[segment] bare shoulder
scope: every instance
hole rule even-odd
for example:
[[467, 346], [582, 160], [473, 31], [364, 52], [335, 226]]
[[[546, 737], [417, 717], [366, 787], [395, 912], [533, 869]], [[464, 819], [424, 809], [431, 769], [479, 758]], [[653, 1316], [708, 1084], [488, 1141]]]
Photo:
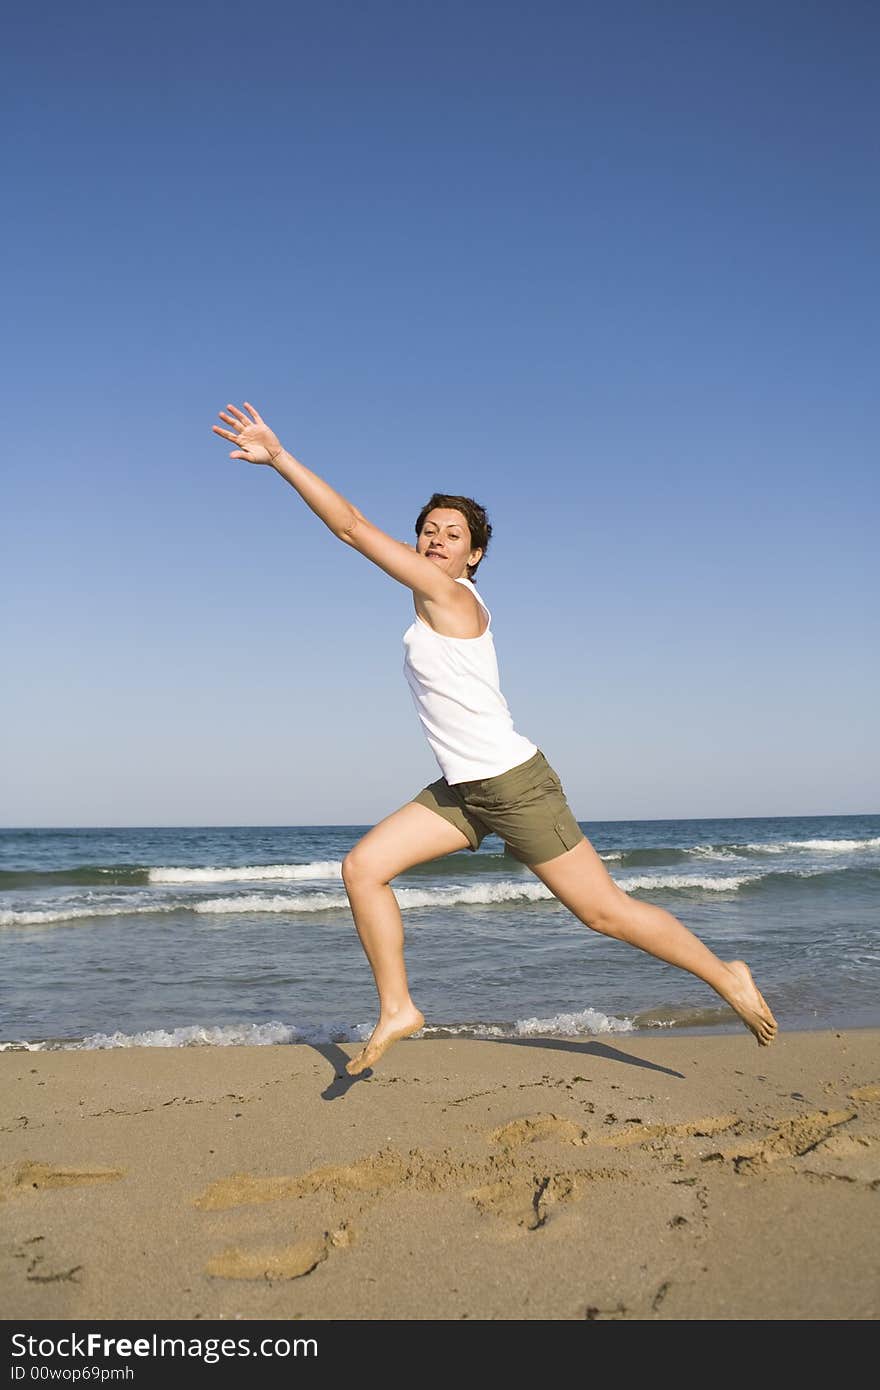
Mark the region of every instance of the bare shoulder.
[[472, 592], [463, 585], [455, 584], [455, 591], [441, 601], [420, 595], [415, 598], [416, 614], [439, 635], [464, 639], [481, 637], [488, 628], [489, 621], [486, 611]]

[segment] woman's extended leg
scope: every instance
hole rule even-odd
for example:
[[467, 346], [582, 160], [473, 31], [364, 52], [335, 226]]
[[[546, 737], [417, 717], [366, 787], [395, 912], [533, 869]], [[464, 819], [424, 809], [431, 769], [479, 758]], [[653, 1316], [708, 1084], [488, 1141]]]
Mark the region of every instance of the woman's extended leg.
[[668, 911], [630, 896], [614, 882], [592, 845], [587, 839], [555, 859], [529, 867], [576, 917], [596, 931], [623, 941], [690, 972], [706, 982], [734, 1009], [762, 1046], [773, 1042], [777, 1029], [775, 1018], [753, 981], [748, 966], [742, 961], [722, 961]]
[[358, 933], [371, 966], [379, 995], [380, 1017], [364, 1049], [347, 1064], [348, 1073], [355, 1075], [374, 1064], [392, 1042], [418, 1031], [425, 1021], [410, 996], [403, 955], [404, 933], [400, 910], [389, 881], [411, 866], [469, 847], [465, 834], [439, 814], [412, 801], [373, 827], [346, 855], [342, 865], [342, 875]]

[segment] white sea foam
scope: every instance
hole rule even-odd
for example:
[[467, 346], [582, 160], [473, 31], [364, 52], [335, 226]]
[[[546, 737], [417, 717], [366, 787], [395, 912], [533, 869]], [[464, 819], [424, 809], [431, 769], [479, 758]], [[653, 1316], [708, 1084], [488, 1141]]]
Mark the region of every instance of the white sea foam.
[[791, 845], [809, 849], [814, 849], [831, 852], [843, 852], [864, 849], [880, 849], [880, 836], [861, 840], [833, 840], [823, 839], [787, 842]]
[[880, 848], [880, 836], [860, 840], [836, 839], [819, 839], [777, 842], [765, 844], [759, 843], [748, 843], [743, 847], [756, 852], [781, 853], [791, 849], [804, 849], [835, 853], [851, 852], [859, 850]]
[[[296, 1044], [322, 1045], [365, 1041], [373, 1030], [373, 1023], [348, 1024], [331, 1021], [300, 1027], [274, 1020], [266, 1023], [209, 1025], [196, 1024], [169, 1029], [154, 1029], [131, 1033], [120, 1031], [91, 1034], [79, 1040], [44, 1042], [15, 1041], [0, 1043], [0, 1050], [40, 1051], [45, 1050], [109, 1050], [116, 1049], [291, 1045]], [[473, 1023], [427, 1026], [414, 1036], [422, 1039], [437, 1034], [491, 1039], [582, 1036], [633, 1031], [632, 1019], [620, 1018], [588, 1008], [578, 1012], [562, 1013], [546, 1018], [522, 1018], [511, 1024]]]
[[629, 1019], [610, 1016], [590, 1007], [582, 1011], [570, 1013], [561, 1013], [546, 1019], [533, 1018], [517, 1020], [515, 1027], [515, 1035], [521, 1037], [544, 1036], [573, 1036], [617, 1032], [628, 1032], [633, 1030], [633, 1021]]
[[436, 904], [492, 904], [510, 902], [534, 902], [552, 899], [554, 895], [543, 883], [524, 880], [504, 880], [493, 883], [487, 882], [464, 886], [460, 885], [432, 891], [402, 888], [394, 888], [401, 906], [430, 906]]
[[683, 847], [686, 853], [694, 855], [695, 857], [704, 858], [728, 860], [736, 860], [737, 856], [729, 850], [710, 845], [697, 844], [691, 847]]
[[415, 1037], [430, 1037], [434, 1035], [447, 1036], [462, 1036], [488, 1038], [502, 1038], [509, 1035], [510, 1030], [496, 1025], [469, 1022], [460, 1024], [426, 1025]]
[[299, 896], [244, 894], [232, 897], [205, 899], [189, 904], [192, 911], [203, 914], [256, 913], [260, 912], [275, 913], [306, 913], [331, 910], [347, 906], [348, 902], [346, 895], [326, 892], [317, 892], [306, 896]]
[[365, 1041], [372, 1031], [372, 1024], [347, 1025], [339, 1023], [330, 1023], [299, 1029], [276, 1020], [267, 1023], [253, 1024], [234, 1024], [217, 1026], [193, 1025], [167, 1030], [163, 1029], [147, 1030], [131, 1034], [118, 1031], [111, 1034], [96, 1033], [79, 1040], [53, 1044], [21, 1041], [0, 1043], [0, 1050], [103, 1050], [141, 1047], [174, 1048], [193, 1046], [265, 1046], [308, 1042], [312, 1044]]
[[266, 880], [341, 879], [341, 861], [322, 860], [303, 864], [287, 864], [255, 865], [236, 867], [154, 867], [149, 870], [148, 878], [151, 883], [186, 883], [245, 882]]
[[[186, 898], [149, 902], [116, 901], [103, 906], [100, 899], [78, 905], [63, 904], [44, 910], [21, 910], [11, 909], [0, 911], [0, 926], [27, 926], [81, 919], [181, 911], [192, 911], [202, 914], [258, 913], [309, 913], [349, 908], [348, 898], [344, 892], [317, 891], [295, 894], [250, 894], [200, 899]], [[465, 905], [487, 905], [509, 902], [530, 902], [548, 900], [554, 897], [542, 883], [523, 880], [503, 880], [429, 889], [394, 887], [401, 908]]]
[[[250, 893], [204, 898], [187, 897], [144, 901], [143, 894], [110, 903], [99, 893], [78, 904], [59, 904], [47, 909], [0, 909], [0, 927], [39, 925], [96, 918], [192, 911], [200, 914], [221, 915], [253, 913], [298, 914], [344, 910], [350, 907], [346, 893], [320, 890], [273, 894]], [[395, 894], [402, 909], [530, 903], [553, 901], [555, 896], [540, 882], [518, 879], [455, 884], [429, 889], [394, 886]], [[614, 880], [625, 892], [676, 889], [700, 889], [712, 892], [731, 892], [769, 876], [765, 873], [718, 875], [694, 873], [636, 873], [625, 871]], [[816, 868], [776, 870], [779, 877], [815, 877], [826, 871]]]
[[[553, 899], [553, 894], [541, 883], [505, 880], [494, 883], [479, 883], [466, 886], [453, 886], [428, 890], [395, 887], [395, 893], [401, 908], [464, 905], [485, 905], [519, 901], [532, 902]], [[202, 913], [268, 912], [313, 912], [348, 907], [348, 897], [344, 894], [317, 892], [301, 897], [247, 895], [202, 900], [191, 905], [192, 910]]]
[[180, 1047], [198, 1045], [221, 1046], [246, 1045], [267, 1045], [295, 1042], [299, 1036], [295, 1029], [278, 1021], [263, 1024], [210, 1027], [195, 1025], [168, 1030], [159, 1029], [130, 1034], [119, 1031], [110, 1034], [98, 1033], [90, 1035], [78, 1042], [65, 1045], [67, 1050], [95, 1050], [140, 1047]]
[[746, 883], [759, 881], [765, 874], [718, 876], [704, 876], [693, 874], [649, 875], [645, 874], [617, 881], [620, 887], [627, 891], [678, 888], [698, 888], [710, 891], [734, 891]]
[[428, 1025], [416, 1036], [428, 1037], [435, 1033], [444, 1036], [461, 1036], [501, 1039], [540, 1036], [552, 1036], [561, 1037], [603, 1033], [633, 1031], [632, 1020], [607, 1015], [595, 1009], [588, 1008], [578, 1012], [563, 1012], [548, 1018], [540, 1019], [536, 1017], [516, 1020], [513, 1024], [497, 1024], [470, 1022], [458, 1024]]
[[87, 905], [78, 907], [68, 906], [47, 910], [37, 910], [25, 911], [12, 909], [0, 911], [0, 927], [7, 926], [37, 925], [86, 918], [125, 916], [134, 914], [171, 912], [187, 905], [179, 903], [127, 904], [118, 903], [111, 905], [103, 906]]

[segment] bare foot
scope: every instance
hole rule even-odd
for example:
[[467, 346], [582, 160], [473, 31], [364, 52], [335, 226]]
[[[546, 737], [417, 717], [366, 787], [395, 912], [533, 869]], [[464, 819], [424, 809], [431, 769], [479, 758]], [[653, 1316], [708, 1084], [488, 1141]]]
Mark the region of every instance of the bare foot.
[[754, 982], [746, 962], [735, 960], [723, 962], [733, 977], [729, 989], [725, 989], [722, 995], [756, 1037], [758, 1044], [764, 1046], [769, 1045], [775, 1039], [778, 1025], [769, 1007]]
[[353, 1076], [373, 1066], [393, 1042], [412, 1035], [424, 1026], [425, 1021], [423, 1015], [413, 1004], [395, 1014], [380, 1019], [363, 1050], [346, 1064], [346, 1071]]

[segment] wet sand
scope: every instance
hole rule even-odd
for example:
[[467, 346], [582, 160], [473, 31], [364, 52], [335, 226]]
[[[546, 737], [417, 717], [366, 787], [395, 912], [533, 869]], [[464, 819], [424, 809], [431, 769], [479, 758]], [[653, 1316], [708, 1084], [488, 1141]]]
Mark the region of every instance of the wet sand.
[[373, 1071], [353, 1079], [343, 1069], [360, 1045], [155, 1049], [0, 1054], [0, 1298], [6, 1319], [814, 1319], [873, 1319], [880, 1313], [880, 1030], [784, 1034], [769, 1048], [761, 1048], [743, 1035], [642, 1034], [546, 1041], [408, 1040], [395, 1045]]

